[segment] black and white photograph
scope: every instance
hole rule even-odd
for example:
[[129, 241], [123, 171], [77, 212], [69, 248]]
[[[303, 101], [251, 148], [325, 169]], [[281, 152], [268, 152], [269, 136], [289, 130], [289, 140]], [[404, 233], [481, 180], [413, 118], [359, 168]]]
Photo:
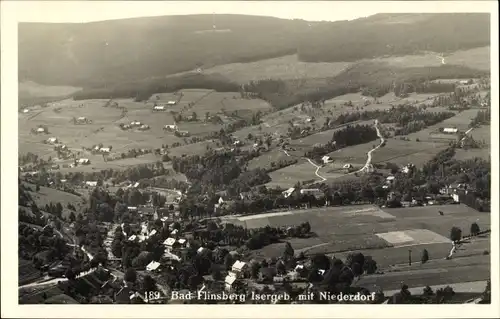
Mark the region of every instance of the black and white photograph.
[[[294, 305], [285, 316], [306, 315], [322, 305], [357, 305], [360, 311], [381, 303], [381, 315], [390, 318], [391, 305], [440, 304], [458, 318], [468, 306], [477, 315], [498, 316], [498, 11], [498, 3], [490, 1], [365, 1], [276, 1], [158, 1], [154, 2], [112, 1], [20, 1], [1, 1], [13, 13], [9, 44], [2, 43], [2, 302], [6, 293], [18, 312], [29, 311], [31, 317], [43, 314], [26, 305], [50, 307], [44, 316], [63, 316], [63, 305], [93, 305], [64, 311], [64, 316], [100, 316], [97, 305], [113, 305], [121, 316], [148, 316], [149, 310], [128, 305], [178, 305], [191, 309], [192, 316], [205, 316], [222, 305], [240, 305], [224, 316], [271, 316], [255, 305]], [[351, 317], [355, 312], [341, 308], [325, 308], [333, 316]], [[153, 308], [160, 316], [176, 316], [181, 308]], [[440, 315], [412, 310], [406, 317]], [[213, 305], [201, 312], [192, 305]], [[7, 70], [7, 53], [14, 57]], [[4, 90], [13, 98], [4, 102]]]

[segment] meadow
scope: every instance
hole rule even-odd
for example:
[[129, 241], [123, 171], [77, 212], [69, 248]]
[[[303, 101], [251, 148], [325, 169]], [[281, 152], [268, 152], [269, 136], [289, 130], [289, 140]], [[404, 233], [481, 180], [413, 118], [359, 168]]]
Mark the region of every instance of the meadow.
[[[419, 261], [422, 250], [427, 249], [432, 260], [445, 258], [451, 249], [451, 243], [448, 239], [451, 227], [460, 227], [465, 235], [469, 233], [470, 226], [473, 222], [477, 222], [481, 229], [490, 229], [490, 213], [480, 213], [464, 205], [449, 205], [388, 209], [382, 209], [369, 205], [359, 205], [355, 206], [322, 208], [273, 213], [233, 218], [232, 222], [241, 224], [249, 228], [269, 226], [283, 226], [299, 224], [308, 221], [311, 225], [311, 230], [317, 235], [310, 238], [292, 238], [288, 240], [297, 253], [302, 252], [308, 255], [321, 253], [342, 258], [351, 251], [359, 251], [366, 255], [373, 256], [379, 266], [385, 271], [395, 265], [407, 263], [408, 259], [408, 249], [412, 248], [414, 261]], [[457, 251], [457, 258], [473, 255], [481, 255], [484, 250], [489, 250], [489, 240], [488, 236], [472, 240]], [[280, 256], [284, 249], [284, 243], [277, 243], [252, 252], [252, 256], [259, 258], [267, 258]], [[383, 235], [391, 232], [404, 237], [409, 236], [407, 240], [398, 242], [398, 237]], [[437, 211], [442, 211], [444, 215], [439, 215]]]
[[221, 74], [233, 81], [240, 83], [247, 83], [251, 81], [270, 79], [282, 79], [284, 80], [302, 78], [323, 78], [335, 76], [341, 72], [352, 63], [345, 62], [323, 63], [318, 63], [304, 62], [300, 61], [296, 55], [289, 55], [281, 57], [246, 63], [233, 63], [217, 66], [202, 70], [207, 74]]
[[[243, 111], [248, 116], [258, 111], [267, 111], [270, 107], [266, 102], [256, 99], [251, 100], [241, 99], [238, 93], [220, 93], [209, 90], [182, 90], [177, 94], [154, 94], [147, 102], [136, 102], [131, 99], [114, 99], [109, 107], [109, 100], [101, 99], [75, 101], [68, 99], [50, 103], [45, 107], [33, 107], [26, 113], [19, 113], [19, 154], [31, 152], [40, 156], [56, 158], [57, 154], [53, 145], [44, 143], [49, 137], [55, 137], [79, 158], [88, 158], [92, 163], [88, 166], [81, 166], [76, 169], [64, 169], [68, 170], [89, 171], [96, 169], [119, 168], [156, 161], [160, 158], [153, 156], [140, 156], [136, 158], [105, 162], [102, 155], [95, 155], [83, 149], [102, 143], [106, 147], [112, 146], [111, 156], [126, 153], [131, 149], [148, 149], [161, 148], [163, 144], [170, 146], [175, 143], [185, 144], [187, 139], [177, 137], [171, 132], [164, 131], [162, 127], [175, 123], [170, 110], [190, 116], [193, 111], [197, 112], [199, 121], [178, 123], [179, 129], [187, 131], [193, 136], [203, 137], [221, 129], [223, 125], [204, 122], [205, 112], [219, 113], [223, 102], [226, 112]], [[180, 156], [187, 154], [203, 154], [209, 148], [216, 148], [215, 142], [203, 142], [170, 149], [173, 156]], [[121, 130], [119, 124], [129, 124], [133, 121], [138, 121], [149, 126], [149, 130], [142, 131], [137, 129]], [[155, 102], [160, 104], [172, 100], [179, 101], [176, 105], [170, 107], [164, 112], [153, 112], [152, 108]], [[50, 134], [33, 134], [29, 131], [40, 126], [46, 126]], [[91, 123], [75, 125], [73, 119], [85, 116]], [[57, 164], [69, 164], [73, 160], [59, 160]], [[234, 120], [230, 117], [225, 117], [230, 122]], [[117, 107], [112, 106], [116, 102]]]

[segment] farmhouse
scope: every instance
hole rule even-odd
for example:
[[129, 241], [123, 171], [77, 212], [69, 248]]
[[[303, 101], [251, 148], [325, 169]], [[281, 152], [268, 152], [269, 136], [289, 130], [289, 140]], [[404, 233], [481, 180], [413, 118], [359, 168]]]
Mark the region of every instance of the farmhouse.
[[77, 164], [84, 165], [88, 165], [90, 164], [90, 160], [85, 158], [82, 158], [77, 160]]
[[458, 131], [458, 129], [456, 128], [443, 128], [443, 133], [452, 134], [456, 134]]
[[84, 124], [89, 123], [89, 120], [85, 117], [78, 117], [75, 122], [78, 124]]
[[45, 128], [41, 127], [37, 128], [36, 132], [38, 133], [42, 133], [46, 132]]
[[323, 155], [322, 160], [324, 164], [331, 163], [332, 161], [332, 159], [328, 156], [324, 156]]
[[401, 171], [406, 174], [408, 174], [412, 172], [415, 167], [415, 165], [411, 163], [407, 164], [407, 165], [403, 167]]
[[164, 130], [173, 131], [177, 131], [178, 129], [177, 125], [173, 124], [175, 125], [166, 125], [164, 126]]
[[300, 192], [301, 194], [306, 195], [312, 195], [318, 198], [324, 197], [324, 193], [319, 189], [301, 189]]
[[395, 176], [388, 176], [386, 179], [386, 181], [388, 184], [392, 184], [395, 180]]
[[352, 164], [346, 164], [343, 166], [343, 170], [346, 172], [350, 172], [353, 168]]
[[189, 137], [189, 135], [190, 135], [188, 131], [176, 131], [176, 135], [180, 136], [181, 137]]
[[165, 106], [161, 105], [158, 105], [153, 107], [153, 111], [164, 111], [166, 110]]
[[96, 187], [97, 185], [97, 181], [87, 181], [86, 180], [85, 185], [92, 187]]
[[52, 137], [47, 139], [47, 143], [52, 144], [54, 144], [58, 142], [58, 139], [56, 137]]
[[170, 106], [176, 105], [177, 103], [177, 101], [168, 101], [166, 104]]

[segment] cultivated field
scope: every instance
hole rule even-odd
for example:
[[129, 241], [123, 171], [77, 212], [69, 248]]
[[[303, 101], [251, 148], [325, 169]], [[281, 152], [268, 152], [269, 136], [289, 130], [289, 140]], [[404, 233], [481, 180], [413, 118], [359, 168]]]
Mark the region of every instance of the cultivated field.
[[[482, 270], [484, 277], [489, 276], [489, 258], [480, 257], [485, 250], [490, 250], [490, 241], [488, 236], [472, 239], [459, 248], [451, 261], [440, 261], [449, 254], [452, 242], [448, 239], [451, 226], [461, 227], [464, 235], [469, 233], [470, 225], [476, 221], [482, 230], [490, 228], [490, 213], [480, 213], [464, 205], [451, 205], [390, 209], [382, 209], [369, 205], [334, 207], [265, 214], [232, 218], [231, 222], [238, 223], [249, 228], [270, 226], [282, 226], [298, 224], [309, 220], [312, 230], [318, 236], [306, 239], [289, 239], [297, 254], [301, 251], [307, 254], [324, 253], [331, 256], [344, 257], [349, 251], [359, 251], [366, 255], [371, 255], [389, 280], [383, 281], [386, 289], [390, 288], [396, 283], [391, 279], [406, 280], [400, 278], [405, 271], [408, 279], [417, 282], [426, 279], [418, 274], [432, 274], [446, 273], [446, 278], [452, 275], [461, 276], [454, 278], [455, 282], [484, 279], [476, 276], [469, 270], [474, 266]], [[252, 253], [257, 258], [277, 256], [283, 254], [284, 242], [265, 247]], [[424, 248], [428, 250], [431, 260], [425, 266], [419, 265], [420, 256]], [[408, 249], [412, 250], [412, 259], [416, 265], [405, 268], [404, 264], [408, 262]], [[362, 278], [370, 282], [374, 276], [370, 275]], [[387, 272], [396, 273], [387, 277]], [[443, 211], [443, 217], [437, 211]], [[460, 259], [474, 256], [472, 259]]]

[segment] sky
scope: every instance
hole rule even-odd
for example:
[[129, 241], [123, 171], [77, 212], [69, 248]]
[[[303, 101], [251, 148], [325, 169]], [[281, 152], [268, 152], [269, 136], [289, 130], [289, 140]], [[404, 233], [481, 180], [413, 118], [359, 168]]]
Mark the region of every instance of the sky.
[[110, 1], [6, 1], [15, 8], [15, 14], [18, 22], [72, 22], [76, 23], [128, 18], [154, 16], [197, 14], [240, 14], [270, 16], [288, 19], [302, 19], [312, 21], [326, 21], [349, 20], [364, 17], [378, 13], [409, 12], [436, 12], [443, 11], [454, 12], [481, 11], [481, 7], [476, 1], [471, 7], [471, 2], [463, 1], [399, 1], [395, 2], [385, 1], [247, 1]]

